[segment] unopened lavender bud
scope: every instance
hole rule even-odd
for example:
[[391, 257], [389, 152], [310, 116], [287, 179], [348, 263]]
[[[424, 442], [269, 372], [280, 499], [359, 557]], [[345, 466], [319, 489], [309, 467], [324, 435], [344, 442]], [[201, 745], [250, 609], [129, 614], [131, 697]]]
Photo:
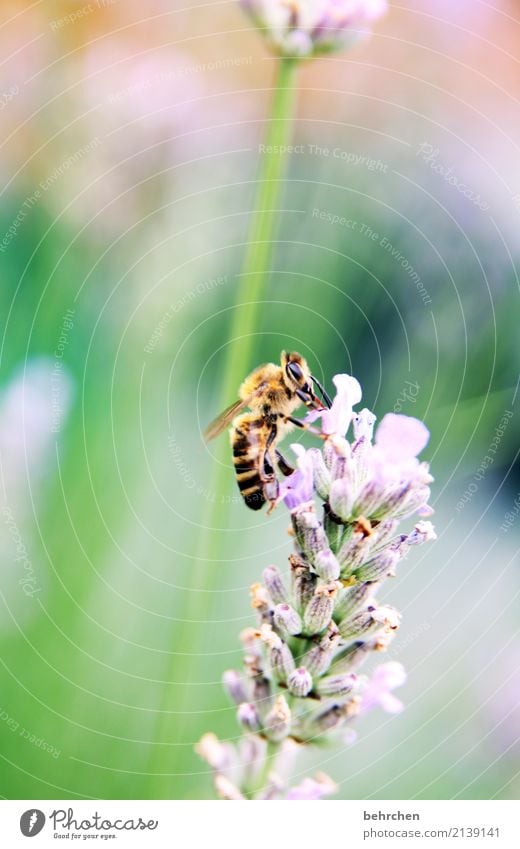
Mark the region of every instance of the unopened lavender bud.
[[260, 583], [256, 583], [251, 586], [250, 592], [252, 608], [256, 610], [261, 621], [269, 621], [271, 612], [270, 607], [270, 601], [266, 590]]
[[330, 472], [335, 462], [337, 455], [336, 440], [339, 439], [335, 436], [326, 440], [322, 451], [323, 457], [326, 467]]
[[313, 507], [311, 508], [292, 511], [291, 516], [292, 528], [298, 543], [302, 550], [304, 549], [304, 541], [306, 529], [316, 526], [318, 521]]
[[369, 439], [363, 436], [358, 439], [353, 447], [353, 454], [356, 465], [356, 486], [357, 492], [361, 491], [370, 477], [372, 469], [372, 445]]
[[263, 674], [264, 669], [262, 657], [259, 655], [246, 653], [243, 659], [245, 673], [248, 678], [252, 679]]
[[426, 506], [432, 492], [428, 486], [422, 486], [411, 491], [406, 499], [404, 499], [399, 508], [392, 510], [392, 516], [401, 519], [410, 516]]
[[370, 546], [370, 552], [375, 555], [386, 549], [389, 543], [394, 539], [396, 531], [400, 522], [395, 519], [388, 519], [378, 523], [373, 530], [369, 540]]
[[264, 716], [269, 709], [271, 704], [271, 697], [272, 695], [270, 682], [266, 677], [259, 676], [252, 680], [252, 698], [255, 703], [260, 716]]
[[308, 727], [311, 737], [317, 736], [331, 731], [341, 725], [346, 721], [359, 713], [360, 709], [360, 701], [359, 697], [354, 697], [346, 703], [333, 703], [315, 714], [309, 723]]
[[377, 607], [372, 613], [374, 620], [387, 632], [395, 631], [399, 628], [401, 620], [401, 614], [394, 607], [387, 605]]
[[287, 678], [295, 668], [295, 664], [293, 656], [287, 644], [274, 632], [270, 626], [264, 625], [261, 630], [261, 636], [267, 648], [269, 663], [272, 675], [275, 680], [279, 682], [286, 682]]
[[279, 649], [271, 649], [269, 656], [270, 665], [273, 677], [279, 682], [286, 682], [288, 676], [294, 670], [295, 664], [293, 656], [287, 644], [282, 641], [282, 644]]
[[410, 482], [385, 494], [377, 508], [370, 514], [376, 518], [403, 518], [410, 515], [415, 512], [418, 508], [427, 503], [431, 492], [427, 486], [414, 487]]
[[260, 657], [261, 651], [260, 653], [259, 633], [258, 629], [252, 628], [245, 628], [240, 633], [239, 637], [243, 647], [244, 651], [251, 655], [254, 655]]
[[236, 670], [227, 670], [223, 675], [223, 685], [232, 700], [238, 705], [247, 700], [247, 694], [242, 677]]
[[411, 534], [409, 534], [406, 540], [409, 545], [414, 545], [437, 539], [437, 535], [431, 522], [427, 521], [419, 521], [416, 525]]
[[363, 636], [367, 636], [376, 630], [377, 626], [372, 616], [372, 610], [376, 608], [367, 608], [350, 617], [348, 617], [339, 623], [339, 628], [341, 636], [346, 640], [355, 639]]
[[299, 526], [299, 539], [300, 545], [305, 556], [313, 563], [316, 556], [321, 550], [325, 550], [329, 548], [329, 543], [323, 527], [314, 513], [301, 514], [302, 520]]
[[353, 487], [351, 483], [345, 479], [339, 479], [334, 481], [331, 487], [329, 501], [332, 512], [337, 516], [344, 521], [348, 521], [351, 517], [355, 499], [355, 495]]
[[355, 570], [356, 578], [361, 581], [382, 581], [385, 577], [395, 576], [395, 568], [402, 556], [398, 550], [386, 549], [374, 559], [368, 561], [367, 563]]
[[269, 680], [265, 676], [262, 658], [255, 655], [246, 654], [244, 657], [244, 666], [247, 677], [251, 680], [250, 689], [251, 687], [251, 699], [257, 703], [258, 710], [262, 714], [269, 707], [271, 696], [271, 688]]
[[340, 548], [345, 535], [348, 531], [344, 523], [331, 511], [330, 504], [327, 502], [324, 506], [324, 518], [323, 522], [325, 531], [330, 548], [333, 552], [337, 552]]
[[329, 675], [320, 679], [317, 685], [317, 690], [320, 695], [324, 696], [341, 695], [345, 695], [352, 692], [357, 682], [357, 676], [351, 672], [345, 674]]
[[388, 606], [381, 606], [371, 605], [350, 618], [344, 619], [339, 625], [339, 629], [341, 634], [344, 639], [355, 639], [362, 636], [365, 637], [380, 630], [388, 631], [395, 630], [399, 627], [400, 615], [395, 609]]
[[283, 637], [288, 637], [301, 633], [302, 629], [302, 621], [300, 616], [295, 609], [288, 604], [280, 604], [275, 607], [274, 614], [274, 625]]
[[380, 634], [375, 637], [366, 641], [360, 640], [353, 643], [338, 653], [335, 658], [330, 670], [330, 674], [341, 674], [354, 671], [360, 667], [369, 655], [373, 652], [381, 652], [386, 651], [393, 636], [393, 632]]
[[228, 778], [220, 774], [215, 776], [214, 782], [216, 791], [220, 799], [225, 800], [244, 800], [245, 798], [236, 785], [231, 782]]
[[205, 733], [195, 747], [195, 751], [202, 759], [206, 761], [213, 770], [220, 771], [228, 768], [231, 764], [233, 749], [229, 744], [222, 743], [213, 733]]
[[305, 610], [303, 618], [304, 629], [306, 633], [312, 635], [321, 633], [331, 622], [334, 606], [335, 598], [341, 585], [337, 582], [332, 582], [325, 584], [318, 584], [313, 597], [308, 604]]
[[373, 597], [378, 585], [371, 582], [367, 582], [354, 585], [350, 588], [341, 590], [336, 601], [334, 611], [334, 616], [337, 622], [351, 617], [363, 608], [366, 608]]
[[308, 454], [312, 459], [314, 486], [316, 491], [320, 498], [324, 501], [328, 500], [331, 482], [331, 474], [325, 463], [322, 453], [318, 448], [308, 450]]
[[350, 525], [339, 550], [337, 556], [342, 572], [353, 572], [356, 567], [360, 565], [367, 559], [366, 552], [367, 547], [366, 540], [366, 536], [361, 529], [356, 530], [356, 525]]
[[263, 577], [267, 591], [274, 604], [279, 604], [286, 603], [288, 599], [281, 575], [278, 569], [275, 565], [270, 565], [263, 571]]
[[344, 477], [348, 473], [347, 471], [352, 465], [352, 450], [348, 441], [344, 438], [338, 437], [337, 436], [333, 438], [334, 451], [330, 470], [332, 479], [333, 480]]
[[240, 704], [237, 711], [237, 718], [239, 722], [245, 730], [254, 733], [258, 732], [261, 727], [260, 719], [255, 704], [245, 702]]
[[310, 648], [303, 659], [306, 667], [312, 676], [318, 677], [324, 674], [330, 667], [341, 638], [339, 631], [335, 623], [331, 622], [326, 632], [317, 644]]
[[288, 736], [291, 725], [291, 711], [284, 696], [280, 694], [277, 698], [273, 707], [265, 717], [264, 727], [269, 739], [275, 742], [279, 742]]
[[372, 650], [372, 645], [370, 641], [357, 641], [337, 654], [330, 669], [330, 673], [335, 675], [348, 673], [359, 667], [365, 660]]
[[384, 511], [379, 510], [386, 494], [377, 480], [368, 480], [361, 488], [357, 495], [354, 507], [354, 512], [357, 516], [361, 514], [368, 517], [372, 517], [376, 514], [376, 510], [381, 512], [381, 518], [383, 517]]
[[321, 579], [327, 582], [336, 581], [340, 575], [340, 566], [338, 561], [330, 549], [318, 552], [314, 560], [314, 568]]
[[313, 685], [313, 680], [311, 675], [305, 667], [301, 667], [294, 670], [289, 677], [287, 682], [288, 688], [292, 695], [301, 698], [306, 696], [311, 692]]
[[292, 592], [295, 605], [299, 612], [302, 613], [313, 596], [317, 583], [317, 579], [315, 575], [311, 573], [309, 564], [298, 555], [292, 554], [289, 559], [291, 567], [292, 581]]

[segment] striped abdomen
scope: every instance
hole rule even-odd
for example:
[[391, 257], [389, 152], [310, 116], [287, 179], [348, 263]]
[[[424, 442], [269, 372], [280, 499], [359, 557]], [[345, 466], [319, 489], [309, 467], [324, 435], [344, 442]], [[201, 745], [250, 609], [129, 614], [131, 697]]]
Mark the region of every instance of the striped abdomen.
[[266, 502], [260, 471], [260, 465], [263, 455], [267, 439], [266, 426], [264, 420], [254, 415], [246, 413], [236, 419], [231, 435], [231, 441], [233, 452], [233, 460], [238, 486], [246, 504], [250, 509], [257, 510], [261, 509]]

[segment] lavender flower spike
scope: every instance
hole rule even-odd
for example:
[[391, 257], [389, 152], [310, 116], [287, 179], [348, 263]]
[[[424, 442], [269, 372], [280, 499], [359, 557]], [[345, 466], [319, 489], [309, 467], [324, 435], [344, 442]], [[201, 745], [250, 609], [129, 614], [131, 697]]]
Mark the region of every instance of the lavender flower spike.
[[370, 25], [387, 11], [387, 0], [240, 0], [242, 6], [256, 24], [263, 32], [272, 50], [279, 55], [296, 58], [309, 57], [341, 50], [351, 45], [368, 33]]
[[258, 625], [243, 632], [244, 675], [229, 670], [224, 676], [225, 687], [237, 707], [237, 720], [243, 735], [239, 746], [219, 742], [213, 735], [205, 735], [197, 750], [213, 771], [216, 794], [225, 799], [264, 799], [317, 800], [335, 790], [326, 775], [306, 778], [294, 788], [289, 785], [292, 760], [300, 749], [326, 740], [344, 742], [354, 721], [376, 707], [396, 715], [404, 707], [392, 692], [407, 680], [401, 663], [387, 662], [375, 668], [370, 678], [358, 672], [366, 660], [386, 650], [400, 627], [401, 617], [397, 610], [379, 599], [386, 580], [395, 576], [400, 561], [417, 546], [436, 539], [432, 522], [413, 518], [402, 533], [397, 529], [404, 518], [432, 512], [428, 504], [432, 479], [427, 464], [417, 458], [429, 441], [428, 429], [418, 419], [392, 414], [385, 416], [374, 433], [375, 416], [366, 408], [355, 414], [353, 409], [361, 400], [361, 386], [349, 374], [334, 377], [337, 393], [330, 409], [311, 414], [314, 421], [321, 418], [323, 445], [306, 451], [301, 445], [292, 446], [297, 458], [297, 470], [281, 484], [281, 496], [290, 512], [294, 549], [289, 558], [290, 577], [286, 579], [272, 564], [263, 571], [264, 583], [252, 585], [251, 601]]

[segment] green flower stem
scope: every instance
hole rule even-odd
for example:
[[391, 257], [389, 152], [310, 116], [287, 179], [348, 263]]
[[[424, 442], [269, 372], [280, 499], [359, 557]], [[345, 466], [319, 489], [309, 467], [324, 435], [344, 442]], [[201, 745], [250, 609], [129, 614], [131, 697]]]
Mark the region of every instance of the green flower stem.
[[[296, 78], [298, 61], [293, 59], [280, 59], [273, 97], [272, 108], [265, 135], [265, 148], [260, 161], [257, 194], [242, 275], [238, 285], [223, 373], [221, 395], [218, 408], [223, 408], [236, 399], [238, 387], [252, 365], [253, 340], [272, 255], [278, 217], [279, 202], [287, 161], [287, 153], [279, 153], [290, 143], [296, 98]], [[219, 553], [214, 529], [220, 526], [220, 513], [227, 508], [222, 497], [232, 475], [228, 441], [223, 436], [217, 448], [209, 489], [215, 497], [204, 517], [204, 526], [199, 534], [193, 571], [193, 587], [204, 585], [205, 593], [194, 591], [190, 593], [184, 612], [185, 620], [202, 620], [207, 613], [207, 594], [218, 580], [219, 569], [210, 566], [212, 558]], [[166, 690], [161, 708], [163, 712], [158, 719], [157, 738], [150, 765], [153, 776], [151, 782], [152, 798], [169, 798], [168, 790], [165, 786], [164, 774], [176, 772], [171, 759], [181, 749], [163, 745], [176, 736], [171, 727], [175, 717], [166, 712], [179, 708], [179, 692], [172, 686]], [[167, 680], [183, 680], [183, 660], [178, 656], [172, 655]], [[182, 631], [177, 634], [178, 644], [183, 644]], [[266, 759], [266, 780], [271, 752]], [[190, 645], [191, 652], [196, 651], [193, 638]]]
[[258, 180], [258, 189], [242, 276], [238, 288], [234, 313], [229, 338], [233, 341], [228, 350], [224, 373], [223, 392], [224, 404], [232, 400], [241, 381], [251, 365], [251, 355], [253, 344], [253, 334], [257, 321], [258, 303], [264, 291], [273, 251], [273, 240], [276, 234], [279, 201], [288, 155], [282, 152], [291, 140], [296, 97], [296, 80], [298, 60], [285, 58], [280, 60], [275, 88], [271, 114], [267, 127]]

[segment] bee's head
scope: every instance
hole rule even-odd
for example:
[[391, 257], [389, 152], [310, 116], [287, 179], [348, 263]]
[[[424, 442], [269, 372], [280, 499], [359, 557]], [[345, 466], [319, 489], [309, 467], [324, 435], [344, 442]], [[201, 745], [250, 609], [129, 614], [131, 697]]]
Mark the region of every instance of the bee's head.
[[[291, 353], [282, 352], [281, 359], [281, 365], [283, 372], [283, 379], [288, 388], [298, 396], [302, 402], [308, 407], [319, 410], [324, 409], [324, 405], [315, 394], [313, 388], [313, 383], [319, 385], [314, 377], [313, 377], [305, 360], [302, 356], [295, 352]], [[330, 406], [328, 396], [324, 392], [326, 404]]]

